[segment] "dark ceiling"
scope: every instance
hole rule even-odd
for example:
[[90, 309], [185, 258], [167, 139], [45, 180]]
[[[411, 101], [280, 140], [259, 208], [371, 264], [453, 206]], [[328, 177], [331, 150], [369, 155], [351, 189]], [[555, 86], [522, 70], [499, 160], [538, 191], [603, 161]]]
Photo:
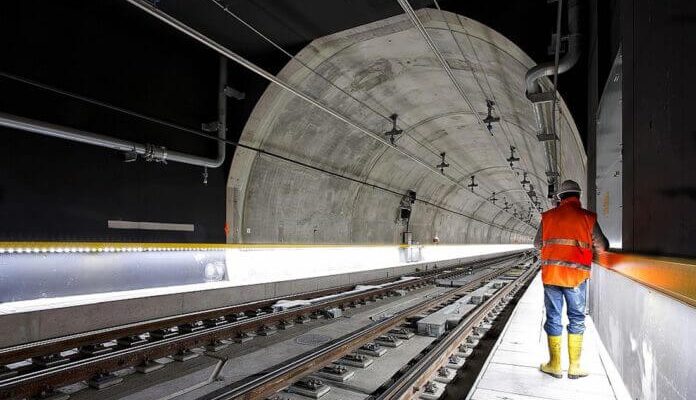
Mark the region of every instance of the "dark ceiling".
[[[288, 57], [234, 18], [234, 14], [265, 35], [291, 54], [295, 54], [314, 39], [357, 26], [403, 13], [396, 0], [307, 0], [301, 1], [279, 0], [210, 0], [194, 2], [187, 0], [163, 0], [158, 3], [160, 8], [203, 31], [211, 37], [271, 72], [276, 73], [288, 62]], [[483, 23], [495, 29], [513, 41], [539, 63], [553, 59], [548, 52], [552, 33], [555, 28], [556, 9], [557, 5], [546, 0], [503, 0], [481, 1], [442, 0], [438, 3], [443, 9], [463, 15]], [[587, 62], [584, 56], [575, 68], [560, 78], [559, 87], [572, 112], [584, 141], [586, 120]], [[414, 8], [435, 7], [433, 0], [410, 0]], [[231, 14], [226, 14], [222, 7], [227, 7]]]
[[[166, 111], [160, 117], [195, 127], [213, 110], [214, 96], [199, 97], [201, 90], [194, 85], [206, 85], [205, 91], [215, 87], [216, 62], [214, 53], [122, 0], [93, 1], [75, 0], [52, 2], [30, 0], [3, 4], [1, 34], [5, 42], [3, 59], [0, 63], [0, 71], [20, 75], [148, 114], [159, 108], [155, 103], [166, 102], [172, 116]], [[402, 13], [396, 0], [220, 0], [230, 10], [293, 54], [316, 38]], [[477, 20], [497, 30], [517, 44], [535, 60], [542, 62], [552, 59], [547, 52], [554, 23], [556, 5], [544, 0], [494, 0], [474, 2], [454, 0], [440, 0], [442, 8]], [[198, 27], [233, 50], [275, 74], [287, 63], [288, 57], [264, 41], [225, 12], [212, 0], [155, 0], [158, 7]], [[239, 66], [230, 63], [231, 85], [247, 93], [247, 100], [233, 105], [231, 112], [230, 137], [237, 137], [251, 110], [268, 83]], [[560, 78], [559, 87], [572, 112], [583, 138], [586, 119], [586, 62], [582, 59], [575, 68]], [[434, 7], [433, 1], [411, 0], [413, 8]], [[181, 73], [198, 74], [196, 79], [181, 79]], [[53, 96], [26, 88], [34, 96]]]

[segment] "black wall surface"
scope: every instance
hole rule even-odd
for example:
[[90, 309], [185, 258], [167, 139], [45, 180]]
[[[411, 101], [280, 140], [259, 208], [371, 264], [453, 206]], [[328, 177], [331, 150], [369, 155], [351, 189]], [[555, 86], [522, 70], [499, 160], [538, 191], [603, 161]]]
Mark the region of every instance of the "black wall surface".
[[618, 48], [622, 46], [623, 58], [622, 120], [623, 126], [623, 246], [624, 251], [658, 255], [695, 257], [696, 251], [696, 123], [692, 115], [696, 109], [696, 75], [692, 72], [696, 61], [696, 2], [689, 0], [591, 0], [591, 34], [594, 38], [589, 58], [588, 113], [589, 138], [588, 175], [594, 180], [594, 126], [597, 103]]
[[[225, 193], [224, 188], [230, 157], [224, 167], [209, 171], [208, 186], [202, 183], [202, 168], [173, 163], [165, 165], [145, 162], [123, 163], [123, 154], [113, 151], [0, 127], [0, 240], [54, 240], [185, 241], [224, 242]], [[217, 119], [218, 57], [170, 29], [163, 29], [144, 14], [122, 3], [64, 1], [58, 2], [26, 1], [1, 4], [0, 37], [3, 54], [0, 58], [0, 71], [18, 75], [193, 128]], [[0, 110], [18, 115], [210, 157], [217, 153], [214, 142], [27, 85], [0, 77]], [[106, 229], [108, 219], [195, 224], [195, 232], [138, 231]]]
[[587, 175], [588, 189], [587, 187], [589, 209], [596, 210], [596, 187], [595, 183], [596, 169], [596, 118], [599, 103], [611, 67], [620, 45], [620, 29], [618, 0], [590, 0], [587, 5], [588, 9], [588, 32], [586, 44], [587, 48], [587, 115], [586, 146], [588, 161]]
[[624, 175], [623, 188], [624, 203], [623, 232], [624, 250], [654, 254], [696, 256], [696, 121], [696, 76], [693, 71], [696, 61], [696, 2], [689, 0], [621, 0], [621, 32], [624, 55], [623, 98]]
[[[209, 170], [208, 185], [202, 184], [202, 168], [181, 164], [125, 163], [119, 152], [0, 127], [0, 241], [45, 240], [224, 242], [225, 185], [234, 146], [228, 146], [224, 167]], [[195, 129], [202, 123], [216, 120], [218, 55], [121, 0], [69, 0], [59, 1], [25, 0], [0, 3], [0, 73], [9, 73]], [[217, 147], [213, 141], [21, 83], [0, 75], [0, 111], [8, 113], [208, 157], [215, 157]], [[229, 0], [230, 8], [293, 54], [315, 38], [404, 12], [394, 0]], [[443, 9], [474, 18], [506, 35], [539, 62], [553, 59], [546, 53], [554, 27], [555, 5], [543, 0], [468, 2], [441, 0]], [[274, 74], [287, 63], [288, 58], [225, 14], [210, 1], [161, 0], [157, 3], [167, 11], [185, 10], [190, 18], [207, 22], [210, 34], [216, 34], [226, 45]], [[229, 85], [246, 93], [245, 101], [229, 100], [228, 138], [236, 141], [254, 105], [269, 83], [230, 61]], [[560, 78], [560, 89], [581, 127], [585, 111], [584, 67], [580, 66]], [[106, 228], [109, 219], [195, 224], [195, 232], [116, 230]], [[430, 0], [412, 0], [413, 8], [434, 7]]]

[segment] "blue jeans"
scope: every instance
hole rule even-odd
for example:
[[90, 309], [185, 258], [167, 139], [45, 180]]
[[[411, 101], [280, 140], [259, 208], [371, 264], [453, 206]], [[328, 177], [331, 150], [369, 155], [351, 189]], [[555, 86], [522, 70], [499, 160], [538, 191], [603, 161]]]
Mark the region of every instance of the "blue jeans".
[[569, 323], [567, 328], [569, 333], [576, 334], [583, 334], [585, 329], [584, 321], [585, 317], [586, 293], [587, 280], [575, 288], [571, 288], [549, 285], [544, 285], [544, 300], [546, 312], [546, 321], [544, 325], [544, 329], [549, 336], [561, 336], [563, 327], [561, 321], [564, 297], [565, 298]]

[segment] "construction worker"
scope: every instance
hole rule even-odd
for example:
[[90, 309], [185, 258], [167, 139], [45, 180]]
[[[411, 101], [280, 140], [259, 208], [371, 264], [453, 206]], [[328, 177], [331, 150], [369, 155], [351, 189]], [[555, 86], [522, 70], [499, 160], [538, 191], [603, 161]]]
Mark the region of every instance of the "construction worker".
[[546, 312], [546, 320], [544, 327], [548, 337], [549, 362], [540, 366], [541, 371], [556, 378], [562, 378], [561, 355], [561, 338], [562, 332], [561, 317], [564, 299], [566, 303], [568, 320], [568, 345], [569, 359], [568, 378], [573, 379], [588, 376], [580, 366], [580, 360], [584, 329], [587, 281], [589, 277], [594, 251], [605, 251], [608, 247], [608, 242], [597, 222], [596, 214], [581, 207], [580, 198], [581, 189], [577, 182], [570, 180], [565, 180], [556, 195], [561, 203], [555, 208], [544, 212], [534, 243], [536, 248], [541, 250], [542, 276], [544, 287], [544, 301]]

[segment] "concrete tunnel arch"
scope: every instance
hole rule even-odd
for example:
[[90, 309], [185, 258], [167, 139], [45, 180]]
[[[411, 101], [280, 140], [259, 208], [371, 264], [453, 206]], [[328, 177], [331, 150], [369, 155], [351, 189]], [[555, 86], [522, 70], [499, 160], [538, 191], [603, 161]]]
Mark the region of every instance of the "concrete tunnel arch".
[[[416, 11], [482, 118], [486, 116], [486, 99], [494, 99], [500, 122], [494, 125], [494, 134], [489, 136], [452, 85], [434, 55], [406, 15], [400, 15], [316, 39], [290, 60], [277, 76], [377, 134], [391, 130], [390, 114], [399, 114], [398, 125], [403, 131], [395, 145], [434, 166], [440, 162], [439, 152], [447, 152], [448, 175], [465, 184], [474, 172], [478, 183], [477, 196], [276, 85], [271, 83], [256, 105], [240, 137], [240, 142], [335, 174], [326, 173], [238, 146], [233, 159], [227, 183], [227, 222], [231, 228], [230, 243], [398, 244], [403, 227], [395, 218], [401, 197], [408, 189], [416, 191], [418, 199], [412, 208], [411, 229], [415, 240], [427, 244], [436, 234], [443, 243], [531, 243], [540, 216], [536, 213], [528, 224], [487, 200], [492, 192], [503, 193], [509, 202], [524, 207], [531, 202], [514, 171], [525, 171], [547, 209], [544, 145], [536, 139], [536, 122], [530, 102], [525, 97], [525, 72], [536, 63], [511, 41], [487, 26], [457, 14], [424, 8]], [[562, 179], [574, 179], [586, 187], [586, 156], [573, 118], [561, 98], [559, 102], [559, 129]], [[506, 167], [511, 145], [515, 146], [519, 160], [513, 170]]]

